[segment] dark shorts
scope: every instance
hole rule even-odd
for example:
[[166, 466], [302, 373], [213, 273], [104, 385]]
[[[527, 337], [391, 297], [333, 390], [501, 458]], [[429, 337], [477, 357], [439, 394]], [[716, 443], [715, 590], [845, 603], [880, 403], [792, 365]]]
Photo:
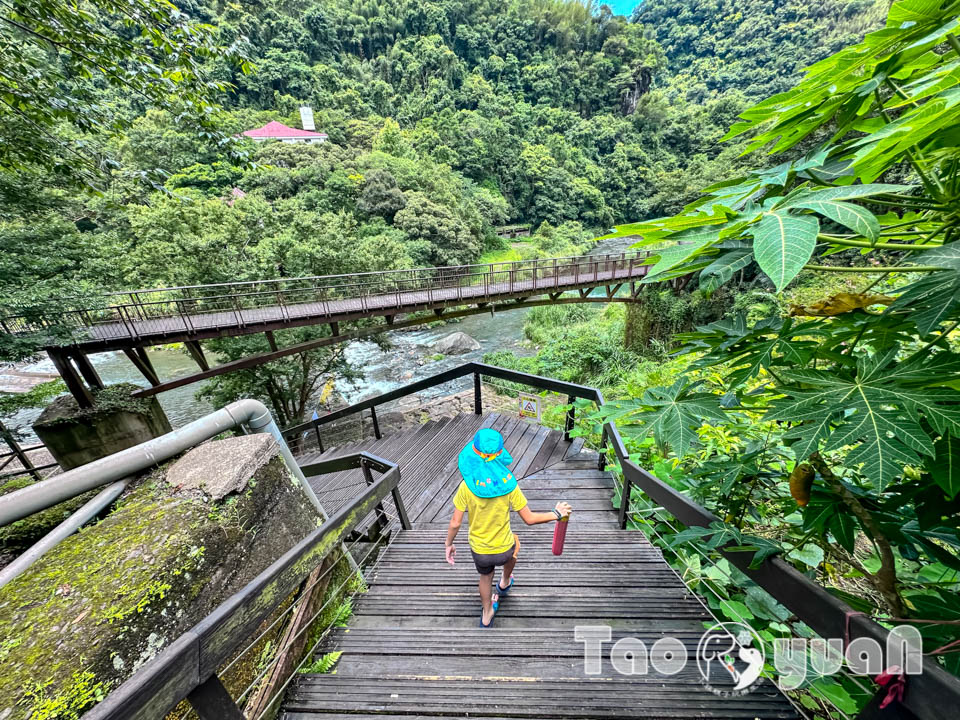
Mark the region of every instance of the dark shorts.
[[513, 546], [508, 550], [501, 553], [493, 554], [482, 554], [471, 551], [476, 568], [480, 575], [488, 575], [493, 573], [496, 567], [502, 566], [512, 558], [514, 557], [517, 550], [516, 541]]

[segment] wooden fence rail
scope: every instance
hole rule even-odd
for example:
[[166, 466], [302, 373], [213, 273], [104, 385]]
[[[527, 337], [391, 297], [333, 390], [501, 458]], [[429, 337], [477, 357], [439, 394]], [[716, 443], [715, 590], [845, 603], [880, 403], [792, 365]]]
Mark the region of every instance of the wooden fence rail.
[[410, 529], [397, 488], [401, 472], [395, 464], [366, 453], [352, 455], [311, 465], [303, 471], [308, 476], [357, 468], [369, 467], [383, 474], [319, 527], [287, 552], [190, 630], [176, 640], [83, 716], [95, 720], [154, 720], [165, 715], [183, 699], [188, 699], [202, 720], [242, 719], [243, 715], [217, 676], [217, 669], [231, 658], [253, 631], [271, 615], [282, 601], [295, 591], [352, 530], [391, 493], [405, 528]]
[[[721, 549], [721, 553], [741, 571], [823, 637], [851, 640], [862, 637], [871, 638], [885, 648], [889, 631], [867, 616], [856, 612], [844, 602], [779, 558], [769, 558], [754, 569], [749, 568], [753, 553]], [[476, 412], [482, 411], [479, 387], [481, 376], [489, 376], [592, 401], [601, 407], [606, 400], [598, 389], [479, 363], [468, 363], [409, 385], [347, 407], [306, 423], [285, 430], [284, 435], [297, 436], [309, 430], [318, 433], [325, 424], [341, 418], [464, 376], [474, 375]], [[602, 426], [600, 464], [603, 470], [607, 451], [611, 452], [619, 465], [623, 480], [618, 517], [621, 529], [629, 522], [631, 495], [634, 489], [645, 494], [686, 526], [708, 527], [719, 520], [711, 512], [649, 473], [631, 459], [616, 423], [608, 422]], [[954, 720], [960, 705], [960, 679], [941, 668], [933, 658], [924, 658], [922, 674], [909, 676], [901, 710], [923, 720]], [[872, 717], [885, 690], [878, 694], [862, 717]], [[573, 414], [567, 420], [568, 430], [573, 424]]]

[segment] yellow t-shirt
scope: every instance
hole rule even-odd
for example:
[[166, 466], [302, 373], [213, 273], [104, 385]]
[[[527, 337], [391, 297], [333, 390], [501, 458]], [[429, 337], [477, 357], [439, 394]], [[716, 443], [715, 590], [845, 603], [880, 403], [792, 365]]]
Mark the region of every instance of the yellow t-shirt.
[[465, 482], [461, 482], [454, 497], [454, 504], [457, 509], [468, 512], [469, 518], [469, 545], [474, 552], [482, 554], [496, 554], [508, 551], [513, 547], [514, 540], [510, 525], [510, 510], [518, 511], [527, 505], [527, 500], [518, 486], [508, 494], [493, 498], [480, 498], [472, 493]]

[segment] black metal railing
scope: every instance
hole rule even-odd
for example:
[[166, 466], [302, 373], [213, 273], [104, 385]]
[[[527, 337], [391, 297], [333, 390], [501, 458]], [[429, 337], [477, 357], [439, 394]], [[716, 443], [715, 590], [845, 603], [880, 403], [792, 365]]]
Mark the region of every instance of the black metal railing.
[[[870, 637], [885, 648], [889, 631], [870, 618], [858, 612], [780, 558], [768, 558], [756, 568], [749, 568], [753, 553], [720, 548], [720, 552], [738, 569], [782, 604], [822, 637], [853, 639]], [[335, 411], [317, 419], [284, 430], [285, 438], [302, 437], [304, 433], [313, 433], [322, 446], [321, 429], [327, 424], [352, 414], [368, 411], [375, 417], [377, 406], [472, 374], [474, 378], [474, 401], [476, 414], [482, 414], [481, 376], [488, 376], [531, 387], [566, 394], [570, 404], [564, 428], [568, 438], [576, 420], [573, 400], [579, 398], [591, 401], [599, 407], [605, 403], [603, 393], [595, 388], [484, 364], [472, 362]], [[686, 526], [710, 527], [719, 518], [683, 494], [658, 479], [632, 460], [615, 421], [601, 425], [599, 469], [605, 469], [609, 454], [616, 460], [622, 479], [618, 516], [619, 527], [625, 530], [629, 518], [632, 492], [636, 491], [644, 494]], [[922, 720], [952, 720], [960, 703], [960, 679], [947, 672], [931, 659], [924, 659], [922, 675], [910, 675], [902, 706]]]
[[[46, 446], [42, 443], [22, 448], [14, 439], [10, 438], [6, 440], [10, 450], [6, 452], [0, 453], [0, 481], [19, 476], [30, 475], [33, 479], [38, 481], [43, 479], [43, 472], [59, 467], [59, 463], [54, 461], [35, 465], [29, 454], [35, 452], [47, 451]], [[10, 465], [19, 466], [12, 470], [5, 470]]]
[[72, 340], [138, 340], [143, 337], [179, 333], [195, 334], [221, 327], [241, 328], [268, 323], [302, 324], [305, 318], [382, 315], [445, 304], [460, 304], [498, 297], [563, 291], [608, 281], [615, 283], [639, 279], [646, 273], [648, 252], [636, 251], [621, 253], [338, 275], [290, 278], [146, 289], [109, 293], [97, 303], [83, 303], [62, 311], [36, 314], [16, 313], [0, 318], [0, 331], [10, 334], [47, 331], [52, 327], [76, 331]]
[[[567, 411], [564, 426], [565, 438], [569, 441], [576, 417], [573, 399], [584, 399], [596, 403], [598, 407], [603, 404], [603, 395], [595, 388], [475, 362], [470, 362], [382, 394], [336, 410], [317, 418], [288, 428], [283, 431], [284, 438], [301, 452], [316, 449], [323, 453], [330, 443], [325, 443], [322, 428], [352, 415], [369, 412], [375, 436], [378, 440], [382, 437], [377, 414], [378, 407], [405, 397], [472, 375], [474, 379], [474, 412], [482, 415], [482, 376], [492, 377], [566, 395], [569, 407]], [[606, 457], [603, 451], [609, 441], [615, 447], [623, 448], [623, 442], [614, 423], [606, 423], [601, 439], [600, 470], [605, 466]], [[304, 441], [310, 441], [306, 447]]]
[[[300, 588], [363, 519], [372, 512], [381, 514], [383, 500], [391, 494], [402, 528], [411, 529], [398, 488], [400, 470], [396, 464], [367, 453], [358, 453], [304, 466], [304, 475], [311, 476], [360, 468], [367, 480], [367, 486], [355, 498], [196, 625], [177, 639], [83, 716], [97, 720], [150, 720], [163, 717], [180, 702], [186, 698], [202, 720], [243, 720], [244, 714], [217, 674], [222, 666], [236, 656], [242, 645], [278, 608], [283, 601]], [[266, 716], [286, 686], [285, 682], [264, 707], [260, 717]], [[372, 471], [383, 473], [375, 480]]]

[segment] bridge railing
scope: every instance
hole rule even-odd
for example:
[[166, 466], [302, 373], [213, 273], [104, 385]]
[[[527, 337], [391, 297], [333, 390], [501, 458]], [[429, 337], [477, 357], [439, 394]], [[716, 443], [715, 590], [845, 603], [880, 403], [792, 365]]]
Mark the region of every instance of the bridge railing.
[[[721, 548], [719, 552], [739, 570], [788, 609], [823, 638], [844, 638], [847, 643], [858, 638], [871, 638], [886, 649], [890, 632], [868, 616], [858, 612], [780, 558], [767, 558], [756, 568], [749, 568], [753, 553]], [[569, 400], [584, 399], [601, 406], [606, 402], [598, 389], [479, 363], [467, 363], [460, 366], [338, 410], [317, 419], [286, 429], [283, 436], [290, 438], [313, 435], [322, 446], [323, 426], [352, 414], [370, 412], [375, 422], [377, 406], [473, 374], [475, 413], [482, 413], [481, 383], [483, 375], [530, 387], [566, 394]], [[618, 518], [620, 527], [625, 529], [636, 508], [636, 500], [642, 494], [685, 526], [709, 527], [719, 519], [708, 510], [646, 471], [632, 459], [615, 421], [600, 425], [600, 469], [604, 469], [608, 459], [615, 461], [620, 479]], [[900, 704], [920, 720], [945, 720], [955, 717], [960, 698], [960, 680], [943, 669], [931, 658], [923, 658], [923, 674], [910, 676], [907, 682], [908, 691]], [[882, 688], [861, 718], [870, 717], [887, 691]], [[564, 425], [568, 433], [574, 427], [575, 409], [571, 406]]]
[[[573, 400], [582, 399], [602, 404], [602, 395], [594, 388], [542, 376], [534, 375], [477, 362], [469, 362], [388, 392], [333, 411], [317, 418], [285, 429], [282, 436], [297, 451], [302, 452], [318, 450], [323, 453], [331, 444], [324, 438], [324, 428], [352, 415], [369, 414], [376, 439], [382, 437], [377, 412], [377, 408], [414, 394], [473, 375], [474, 399], [474, 412], [479, 415], [483, 413], [482, 389], [483, 377], [492, 377], [530, 387], [565, 395], [571, 406], [566, 415], [565, 430], [568, 435], [576, 421], [576, 411], [572, 406]], [[604, 434], [602, 443], [605, 447], [608, 438], [622, 446], [622, 441], [615, 426], [608, 424], [608, 429]], [[601, 453], [600, 464], [605, 463], [605, 455]]]
[[[386, 497], [391, 494], [403, 528], [410, 529], [398, 488], [400, 469], [392, 462], [363, 452], [303, 467], [304, 475], [310, 476], [361, 468], [369, 484], [341, 509], [200, 622], [169, 645], [83, 716], [95, 720], [151, 720], [166, 716], [180, 701], [187, 699], [202, 720], [246, 720], [259, 720], [272, 716], [286, 688], [326, 634], [313, 641], [314, 621], [351, 581], [358, 582], [353, 572], [321, 605], [308, 591], [327, 588], [335, 565], [324, 563], [365, 516], [377, 511]], [[302, 620], [285, 635], [273, 660], [265, 664], [251, 683], [244, 679], [245, 690], [230, 692], [222, 680], [245, 655], [257, 651], [270, 633], [275, 633], [280, 621], [295, 615]], [[298, 598], [277, 614], [285, 600], [300, 589]], [[300, 648], [292, 659], [286, 657], [285, 650]], [[315, 642], [304, 652], [308, 639]], [[371, 471], [382, 473], [375, 480]]]
[[349, 315], [358, 316], [429, 307], [439, 303], [477, 301], [488, 297], [567, 290], [609, 279], [614, 282], [635, 279], [645, 273], [647, 252], [628, 252], [617, 254], [597, 255], [336, 275], [249, 281], [135, 290], [111, 293], [103, 297], [105, 304], [89, 305], [41, 315], [11, 315], [0, 319], [0, 330], [9, 333], [37, 332], [52, 326], [94, 331], [97, 339], [113, 339], [178, 332], [194, 332], [215, 327], [255, 325], [270, 322], [295, 321], [300, 318]]

